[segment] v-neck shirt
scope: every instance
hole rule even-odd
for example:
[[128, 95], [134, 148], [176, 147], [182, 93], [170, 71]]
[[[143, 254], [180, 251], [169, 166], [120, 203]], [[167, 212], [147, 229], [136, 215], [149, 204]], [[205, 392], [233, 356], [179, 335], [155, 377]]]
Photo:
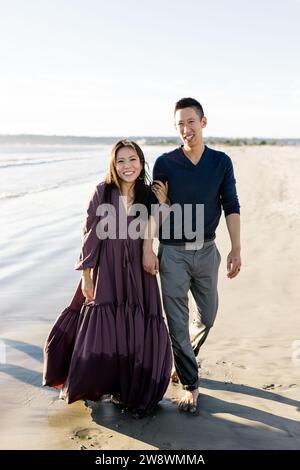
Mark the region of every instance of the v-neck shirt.
[[[222, 210], [222, 207], [226, 216], [232, 213], [240, 213], [240, 208], [236, 188], [236, 182], [232, 162], [229, 156], [223, 152], [212, 149], [205, 145], [204, 150], [199, 161], [195, 164], [186, 156], [181, 147], [160, 156], [156, 161], [153, 170], [153, 180], [168, 181], [169, 189], [169, 197], [171, 204], [179, 204], [183, 209], [183, 205], [188, 204], [192, 205], [192, 224], [194, 230], [196, 226], [196, 204], [204, 204], [204, 239], [209, 240], [214, 239], [217, 226], [218, 226]], [[170, 235], [168, 239], [160, 237], [160, 241], [166, 244], [183, 245], [187, 242], [193, 241], [185, 238], [184, 233], [184, 227], [182, 226], [183, 237], [178, 239], [174, 235], [174, 224], [172, 224], [172, 218], [170, 218]], [[184, 218], [181, 223], [184, 224]]]

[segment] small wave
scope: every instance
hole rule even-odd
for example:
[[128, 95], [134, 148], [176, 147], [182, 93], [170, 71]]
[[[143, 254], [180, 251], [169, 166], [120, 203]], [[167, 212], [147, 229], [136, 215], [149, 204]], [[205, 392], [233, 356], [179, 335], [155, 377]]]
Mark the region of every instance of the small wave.
[[[4, 201], [4, 200], [22, 197], [32, 194], [40, 193], [43, 192], [58, 189], [62, 187], [71, 186], [80, 183], [88, 182], [90, 178], [98, 173], [94, 172], [90, 172], [83, 177], [75, 180], [77, 181], [71, 180], [66, 180], [55, 184], [38, 187], [34, 189], [27, 190], [20, 192], [8, 192], [0, 193], [0, 201]], [[104, 175], [100, 173], [99, 176], [99, 183]]]
[[[72, 158], [61, 158], [57, 159], [53, 158], [55, 159], [32, 160], [33, 159], [23, 160], [9, 160], [4, 162], [0, 162], [0, 169], [8, 168], [13, 167], [20, 167], [25, 166], [40, 165], [58, 163], [68, 161], [74, 161], [74, 159]], [[88, 157], [76, 157], [76, 161], [85, 159]]]

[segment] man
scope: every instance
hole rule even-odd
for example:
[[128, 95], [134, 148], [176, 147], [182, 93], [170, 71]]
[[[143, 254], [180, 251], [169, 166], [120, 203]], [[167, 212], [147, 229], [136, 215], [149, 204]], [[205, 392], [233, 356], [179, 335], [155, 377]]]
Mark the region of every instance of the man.
[[[204, 205], [204, 236], [201, 243], [197, 240], [193, 246], [185, 236], [183, 223], [181, 239], [176, 234], [175, 220], [169, 219], [171, 227], [169, 239], [164, 239], [160, 231], [160, 244], [157, 258], [152, 249], [152, 239], [145, 240], [144, 245], [143, 265], [145, 270], [155, 275], [159, 263], [163, 302], [171, 338], [176, 372], [186, 392], [179, 402], [179, 409], [193, 413], [197, 412], [197, 406], [199, 379], [196, 357], [210, 330], [214, 323], [218, 307], [217, 279], [221, 258], [215, 243], [215, 233], [223, 208], [232, 247], [227, 258], [227, 275], [230, 280], [237, 276], [241, 268], [240, 219], [240, 208], [237, 196], [232, 161], [225, 153], [211, 149], [204, 145], [202, 133], [207, 123], [201, 104], [193, 98], [183, 98], [176, 103], [174, 114], [176, 129], [183, 143], [180, 147], [159, 157], [155, 162], [152, 179], [168, 183], [169, 197], [171, 204], [179, 204], [184, 210], [185, 204], [192, 205], [192, 222], [195, 229], [196, 221], [196, 206]], [[190, 289], [197, 306], [198, 320], [193, 324], [195, 331], [191, 342], [189, 332], [189, 320], [188, 293]], [[154, 187], [154, 192], [162, 190], [158, 181]]]

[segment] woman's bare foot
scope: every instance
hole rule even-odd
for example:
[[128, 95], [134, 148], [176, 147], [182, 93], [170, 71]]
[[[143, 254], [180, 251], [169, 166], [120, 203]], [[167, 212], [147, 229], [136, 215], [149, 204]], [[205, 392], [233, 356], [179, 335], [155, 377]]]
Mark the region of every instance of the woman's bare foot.
[[197, 413], [197, 405], [199, 393], [198, 389], [197, 389], [190, 391], [186, 391], [184, 395], [181, 399], [178, 404], [178, 407], [180, 411], [187, 411], [193, 414]]
[[115, 405], [120, 406], [122, 405], [120, 397], [120, 394], [112, 394], [110, 398], [111, 403], [113, 403]]
[[65, 400], [66, 396], [65, 398], [65, 392], [64, 394], [63, 388], [61, 388], [59, 394], [59, 399], [61, 400]]
[[173, 369], [171, 375], [171, 382], [174, 383], [179, 383], [179, 379], [177, 373], [175, 369]]

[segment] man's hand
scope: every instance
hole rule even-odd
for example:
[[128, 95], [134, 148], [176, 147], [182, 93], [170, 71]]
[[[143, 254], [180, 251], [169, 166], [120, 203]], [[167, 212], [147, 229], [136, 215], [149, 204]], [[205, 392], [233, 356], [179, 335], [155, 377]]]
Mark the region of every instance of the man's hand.
[[232, 249], [227, 258], [227, 277], [231, 279], [235, 277], [239, 274], [241, 266], [241, 262], [240, 249]]
[[153, 251], [152, 249], [150, 250], [144, 250], [143, 253], [143, 258], [142, 263], [143, 261], [143, 267], [145, 271], [153, 275], [157, 274], [159, 270], [159, 262], [157, 257]]

